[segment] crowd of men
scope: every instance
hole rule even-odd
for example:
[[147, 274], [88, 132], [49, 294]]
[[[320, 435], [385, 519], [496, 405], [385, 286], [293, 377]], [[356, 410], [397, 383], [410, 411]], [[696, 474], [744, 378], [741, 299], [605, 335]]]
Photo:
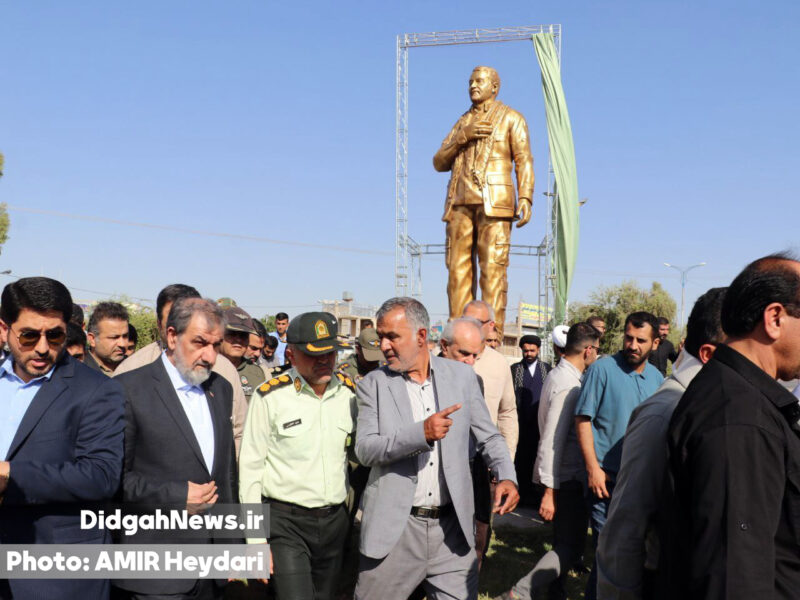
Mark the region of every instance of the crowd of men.
[[[86, 318], [62, 283], [45, 277], [22, 278], [6, 286], [0, 299], [0, 334], [8, 352], [0, 367], [0, 544], [111, 543], [109, 531], [80, 529], [76, 508], [114, 500], [128, 506], [179, 506], [197, 514], [218, 503], [268, 504], [270, 521], [263, 537], [247, 538], [247, 544], [269, 543], [272, 561], [262, 581], [281, 600], [331, 599], [341, 580], [348, 536], [358, 535], [357, 599], [474, 599], [492, 532], [493, 515], [509, 513], [521, 502], [535, 505], [544, 521], [552, 521], [553, 546], [501, 598], [564, 598], [567, 573], [583, 564], [589, 526], [595, 551], [585, 598], [794, 598], [800, 586], [800, 409], [794, 390], [800, 373], [800, 262], [784, 253], [751, 262], [727, 288], [712, 288], [697, 300], [678, 348], [668, 341], [669, 321], [641, 311], [626, 315], [619, 352], [599, 355], [607, 324], [601, 316], [555, 328], [550, 337], [556, 359], [552, 365], [541, 360], [542, 338], [527, 334], [518, 341], [523, 358], [512, 366], [500, 352], [493, 306], [476, 299], [445, 326], [438, 345], [431, 345], [429, 312], [414, 298], [390, 298], [377, 311], [374, 326], [364, 326], [352, 347], [340, 338], [336, 318], [325, 312], [276, 315], [274, 332], [233, 303], [205, 300], [194, 287], [176, 283], [161, 290], [156, 301], [157, 340], [135, 351], [137, 334], [123, 305], [101, 301]], [[0, 581], [0, 598], [97, 599], [224, 598], [227, 581], [207, 579], [122, 579], [13, 579]], [[213, 543], [214, 539], [187, 539], [181, 531], [154, 530], [119, 536], [115, 543]], [[267, 593], [253, 581], [250, 592]]]

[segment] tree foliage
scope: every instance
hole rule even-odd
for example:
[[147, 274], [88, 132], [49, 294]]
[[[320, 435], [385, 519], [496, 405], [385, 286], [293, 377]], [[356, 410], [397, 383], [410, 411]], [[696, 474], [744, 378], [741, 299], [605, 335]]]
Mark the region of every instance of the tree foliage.
[[10, 226], [10, 220], [7, 209], [7, 205], [4, 203], [0, 203], [0, 251], [2, 250], [2, 246], [5, 244], [8, 239], [8, 233]]
[[159, 336], [155, 311], [149, 308], [140, 308], [136, 310], [129, 310], [129, 321], [136, 329], [138, 335], [137, 346], [137, 350], [159, 339]]
[[265, 315], [259, 320], [264, 324], [266, 328], [267, 332], [272, 332], [276, 330], [275, 325], [275, 315]]
[[[640, 288], [635, 281], [627, 281], [615, 286], [603, 286], [592, 292], [588, 303], [572, 303], [569, 308], [569, 322], [573, 323], [585, 320], [592, 315], [598, 315], [604, 319], [607, 329], [606, 334], [601, 343], [601, 353], [612, 354], [621, 349], [624, 322], [628, 314], [639, 311], [647, 311], [658, 317], [664, 317], [674, 324], [676, 309], [676, 302], [660, 283], [654, 282], [649, 290]], [[673, 326], [669, 338], [676, 344], [681, 333]]]
[[139, 305], [127, 296], [123, 295], [119, 295], [110, 299], [123, 305], [127, 308], [129, 315], [129, 321], [136, 329], [138, 335], [137, 350], [159, 339], [159, 336], [155, 311], [149, 307]]

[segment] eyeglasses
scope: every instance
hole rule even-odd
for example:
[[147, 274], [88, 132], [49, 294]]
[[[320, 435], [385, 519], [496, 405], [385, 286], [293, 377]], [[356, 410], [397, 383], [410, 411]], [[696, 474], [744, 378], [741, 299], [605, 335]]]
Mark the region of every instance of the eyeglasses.
[[65, 330], [60, 328], [56, 328], [42, 332], [38, 330], [26, 329], [19, 333], [13, 332], [16, 336], [21, 347], [26, 348], [31, 348], [37, 345], [42, 335], [44, 335], [48, 343], [52, 348], [56, 348], [60, 346], [65, 342], [66, 336]]
[[600, 350], [600, 346], [590, 345], [585, 347], [588, 349], [590, 348], [593, 349], [597, 352], [601, 351]]

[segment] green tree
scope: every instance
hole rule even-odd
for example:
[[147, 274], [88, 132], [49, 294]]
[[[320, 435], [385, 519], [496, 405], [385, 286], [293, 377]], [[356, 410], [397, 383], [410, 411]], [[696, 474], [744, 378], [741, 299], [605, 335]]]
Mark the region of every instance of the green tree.
[[[607, 329], [606, 334], [601, 343], [601, 353], [612, 354], [621, 349], [622, 343], [624, 322], [627, 315], [637, 311], [647, 311], [658, 317], [664, 317], [673, 322], [676, 314], [676, 302], [660, 283], [654, 282], [649, 290], [640, 288], [635, 281], [627, 281], [615, 286], [602, 286], [591, 293], [588, 303], [572, 303], [569, 308], [569, 322], [573, 323], [585, 320], [592, 315], [598, 315], [604, 319]], [[676, 345], [681, 333], [676, 328], [672, 328], [669, 337]]]
[[159, 336], [155, 311], [149, 307], [139, 305], [126, 295], [117, 295], [110, 299], [123, 305], [127, 308], [129, 316], [129, 321], [136, 329], [138, 335], [137, 350], [159, 339]]
[[264, 324], [266, 328], [267, 332], [271, 332], [275, 331], [275, 315], [265, 315], [259, 320]]
[[[8, 214], [6, 203], [0, 203], [0, 251], [8, 239], [8, 231], [10, 227], [10, 220]], [[0, 177], [3, 177], [4, 156], [0, 151]]]
[[159, 336], [155, 311], [149, 308], [141, 308], [134, 310], [129, 310], [129, 322], [135, 327], [138, 334], [137, 350], [159, 339]]
[[0, 251], [2, 250], [2, 246], [5, 244], [8, 239], [8, 233], [10, 226], [10, 219], [8, 214], [7, 207], [6, 203], [0, 203]]

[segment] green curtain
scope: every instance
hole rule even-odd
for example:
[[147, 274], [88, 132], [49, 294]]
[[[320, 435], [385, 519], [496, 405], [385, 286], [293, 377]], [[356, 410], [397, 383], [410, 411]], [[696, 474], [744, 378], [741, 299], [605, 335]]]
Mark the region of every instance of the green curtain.
[[551, 158], [554, 171], [556, 198], [555, 210], [557, 219], [555, 272], [556, 282], [556, 293], [553, 325], [563, 323], [566, 317], [567, 300], [576, 262], [579, 237], [579, 202], [574, 145], [570, 121], [561, 80], [560, 66], [552, 33], [539, 33], [533, 35], [533, 42], [542, 75], [542, 81]]

